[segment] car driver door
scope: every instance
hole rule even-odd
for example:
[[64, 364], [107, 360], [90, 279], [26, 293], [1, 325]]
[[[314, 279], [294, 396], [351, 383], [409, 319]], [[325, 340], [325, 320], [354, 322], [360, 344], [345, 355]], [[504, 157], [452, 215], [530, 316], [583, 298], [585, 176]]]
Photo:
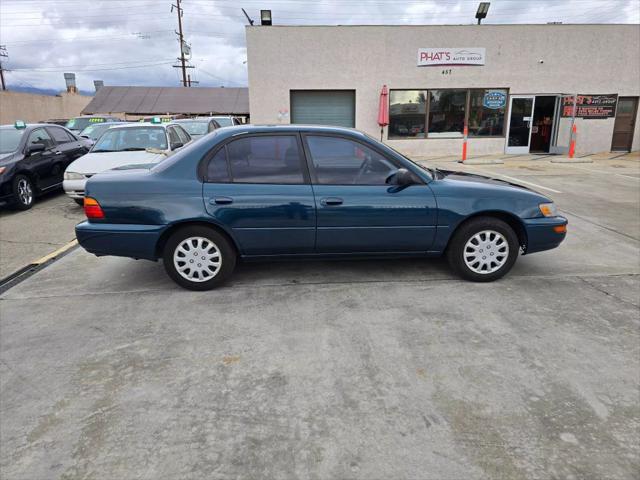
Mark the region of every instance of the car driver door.
[[416, 177], [414, 184], [400, 186], [386, 183], [388, 178], [401, 166], [373, 148], [354, 139], [335, 135], [304, 134], [305, 147], [308, 154], [317, 213], [316, 253], [358, 253], [427, 252], [432, 245], [436, 228], [436, 207], [435, 198], [429, 186]]

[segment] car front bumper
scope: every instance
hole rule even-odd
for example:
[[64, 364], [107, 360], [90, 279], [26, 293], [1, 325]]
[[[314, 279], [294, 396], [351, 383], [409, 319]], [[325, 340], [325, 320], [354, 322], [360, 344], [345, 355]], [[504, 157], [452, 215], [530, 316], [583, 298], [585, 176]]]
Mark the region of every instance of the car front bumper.
[[166, 226], [162, 225], [106, 224], [86, 221], [76, 225], [75, 229], [77, 241], [85, 250], [98, 256], [120, 256], [140, 259], [157, 260], [157, 244]]
[[68, 196], [75, 199], [83, 199], [85, 195], [85, 188], [87, 180], [85, 177], [85, 179], [69, 180], [63, 180], [63, 189]]
[[549, 250], [557, 247], [566, 238], [566, 229], [560, 233], [553, 229], [556, 227], [565, 227], [568, 223], [567, 219], [560, 216], [548, 217], [529, 219], [523, 220], [527, 236], [527, 241], [526, 254]]

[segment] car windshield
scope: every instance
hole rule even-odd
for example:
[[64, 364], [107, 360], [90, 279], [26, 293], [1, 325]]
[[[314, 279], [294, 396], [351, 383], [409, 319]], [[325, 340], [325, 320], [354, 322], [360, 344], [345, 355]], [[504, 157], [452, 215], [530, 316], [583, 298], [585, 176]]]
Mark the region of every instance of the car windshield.
[[88, 126], [92, 124], [104, 123], [106, 119], [98, 117], [77, 117], [71, 119], [66, 123], [65, 127], [71, 130], [80, 131], [84, 129]]
[[24, 129], [17, 129], [12, 127], [10, 128], [0, 128], [0, 154], [10, 153], [16, 151], [23, 135], [25, 131]]
[[194, 121], [192, 122], [179, 122], [179, 125], [185, 129], [190, 135], [203, 135], [207, 133], [208, 129], [208, 121]]
[[109, 124], [92, 124], [83, 129], [79, 134], [79, 136], [85, 137], [89, 138], [93, 140], [97, 140], [104, 131], [112, 126]]
[[151, 148], [167, 150], [167, 142], [164, 128], [160, 127], [156, 127], [140, 126], [142, 127], [114, 128], [109, 129], [98, 139], [91, 152], [107, 152], [144, 150]]
[[229, 117], [214, 117], [215, 120], [219, 123], [221, 127], [232, 126], [233, 124], [233, 122], [231, 118]]

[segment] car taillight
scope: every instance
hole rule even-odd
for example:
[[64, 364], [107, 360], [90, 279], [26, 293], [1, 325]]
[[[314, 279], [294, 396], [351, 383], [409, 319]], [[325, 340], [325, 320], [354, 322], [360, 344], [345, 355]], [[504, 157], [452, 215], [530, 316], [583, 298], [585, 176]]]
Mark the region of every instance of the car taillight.
[[89, 197], [84, 197], [84, 212], [88, 219], [105, 219], [104, 213], [98, 201], [93, 198]]

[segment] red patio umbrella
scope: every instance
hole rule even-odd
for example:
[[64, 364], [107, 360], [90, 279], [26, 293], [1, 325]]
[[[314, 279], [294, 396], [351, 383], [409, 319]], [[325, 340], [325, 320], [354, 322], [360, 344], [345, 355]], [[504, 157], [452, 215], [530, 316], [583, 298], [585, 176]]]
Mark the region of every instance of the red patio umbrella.
[[381, 142], [383, 138], [384, 125], [385, 126], [389, 124], [388, 94], [387, 86], [383, 85], [380, 95], [379, 107], [378, 118], [378, 123], [381, 128]]

